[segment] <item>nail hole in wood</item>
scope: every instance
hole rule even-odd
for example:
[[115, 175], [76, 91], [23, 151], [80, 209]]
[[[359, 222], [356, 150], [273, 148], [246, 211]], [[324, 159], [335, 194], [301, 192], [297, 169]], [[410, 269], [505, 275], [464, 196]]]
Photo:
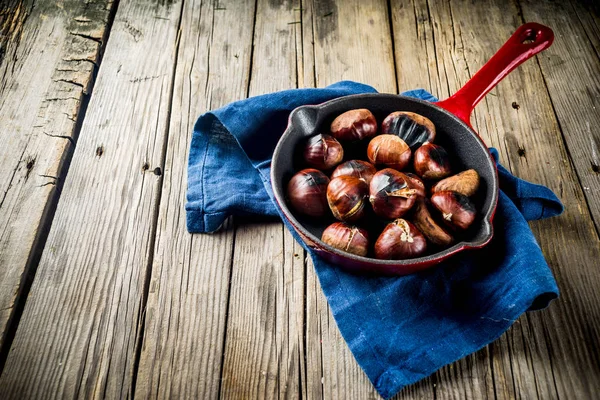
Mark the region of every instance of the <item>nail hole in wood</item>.
[[32, 158], [27, 162], [26, 167], [28, 172], [32, 170], [35, 164], [35, 159]]
[[519, 110], [520, 106], [516, 101], [514, 102], [512, 102], [512, 108], [516, 110]]
[[146, 161], [142, 166], [142, 171], [144, 171], [144, 172], [148, 170], [150, 167], [148, 163]]
[[156, 176], [160, 176], [162, 173], [161, 169], [160, 167], [156, 167], [153, 172]]
[[104, 151], [104, 147], [102, 146], [98, 146], [96, 150], [96, 156], [100, 157], [102, 156]]
[[592, 171], [596, 173], [600, 173], [600, 166], [597, 164], [593, 162], [591, 163]]
[[518, 155], [521, 157], [526, 157], [526, 151], [525, 149], [520, 147], [518, 150]]

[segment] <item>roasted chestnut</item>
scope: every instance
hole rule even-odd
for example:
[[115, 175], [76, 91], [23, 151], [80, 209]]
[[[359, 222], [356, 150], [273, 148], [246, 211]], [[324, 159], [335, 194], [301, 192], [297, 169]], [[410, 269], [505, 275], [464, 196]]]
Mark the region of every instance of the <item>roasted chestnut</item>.
[[441, 146], [426, 142], [414, 152], [414, 169], [417, 174], [424, 179], [429, 180], [441, 179], [446, 177], [451, 174], [450, 164], [448, 155], [445, 149]]
[[432, 193], [449, 190], [457, 192], [469, 197], [475, 194], [480, 184], [480, 178], [478, 173], [473, 169], [469, 169], [453, 176], [447, 178], [440, 181], [431, 188]]
[[386, 226], [376, 241], [374, 248], [375, 257], [378, 259], [390, 259], [397, 260], [415, 258], [425, 253], [427, 246], [426, 240], [422, 233], [411, 223], [403, 219], [397, 219]]
[[452, 191], [441, 191], [431, 195], [431, 202], [434, 206], [441, 214], [445, 223], [451, 227], [460, 230], [465, 230], [474, 222], [476, 214], [476, 210], [473, 204], [468, 197], [460, 193]]
[[423, 197], [427, 196], [426, 195], [426, 189], [424, 184], [422, 180], [416, 175], [412, 173], [405, 173], [405, 175], [409, 178], [408, 181], [409, 186], [413, 189], [415, 189], [417, 195]]
[[425, 117], [415, 113], [402, 111], [398, 111], [390, 114], [385, 118], [382, 124], [382, 134], [392, 134], [397, 136], [406, 142], [413, 152], [424, 143], [428, 141], [431, 142], [435, 139], [436, 133], [435, 127], [431, 120]]
[[364, 216], [366, 199], [368, 194], [368, 186], [365, 181], [355, 177], [349, 176], [340, 176], [331, 180], [327, 188], [327, 200], [330, 208], [335, 218], [342, 221], [352, 222], [357, 220]]
[[361, 256], [366, 256], [369, 248], [369, 240], [367, 231], [361, 228], [355, 226], [351, 226], [342, 222], [335, 222], [327, 227], [323, 232], [321, 240], [325, 243], [333, 247], [346, 252]]
[[388, 167], [393, 168], [399, 171], [404, 169], [409, 164], [411, 156], [411, 151], [408, 145], [401, 139], [397, 136], [391, 135], [380, 135], [375, 137], [369, 142], [367, 150], [367, 155], [370, 162], [377, 165], [384, 165]]
[[413, 189], [409, 183], [409, 179], [406, 175], [391, 168], [386, 168], [376, 173], [372, 179], [369, 188], [369, 199], [375, 213], [379, 216], [390, 219], [399, 218], [409, 211], [414, 204], [417, 197], [417, 190]]
[[319, 134], [308, 139], [303, 150], [303, 157], [308, 166], [322, 170], [327, 170], [331, 169], [337, 165], [343, 160], [344, 152], [340, 143], [332, 136], [325, 134]]
[[289, 182], [287, 188], [287, 197], [293, 209], [302, 214], [314, 217], [320, 217], [326, 215], [329, 210], [326, 196], [329, 179], [323, 172], [315, 169], [304, 169], [294, 175]]
[[428, 201], [424, 198], [418, 198], [412, 210], [413, 216], [412, 221], [422, 234], [432, 243], [441, 246], [448, 246], [454, 241], [453, 237], [435, 222], [430, 213], [427, 205]]
[[359, 160], [351, 160], [343, 163], [338, 166], [333, 172], [331, 176], [332, 179], [339, 176], [352, 176], [364, 180], [368, 184], [369, 184], [373, 176], [377, 171], [375, 167], [368, 162]]
[[377, 122], [373, 114], [367, 109], [355, 109], [347, 111], [335, 118], [330, 127], [331, 133], [337, 140], [356, 141], [375, 136], [377, 132]]

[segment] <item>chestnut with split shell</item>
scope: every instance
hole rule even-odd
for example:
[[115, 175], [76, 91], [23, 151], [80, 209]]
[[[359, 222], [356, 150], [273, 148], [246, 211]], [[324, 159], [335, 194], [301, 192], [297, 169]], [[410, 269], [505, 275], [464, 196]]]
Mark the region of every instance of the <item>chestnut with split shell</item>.
[[343, 222], [335, 222], [327, 227], [323, 232], [321, 240], [325, 243], [333, 247], [343, 251], [361, 256], [366, 256], [369, 248], [369, 237], [367, 232], [365, 229], [349, 225]]
[[373, 114], [367, 109], [354, 109], [343, 113], [334, 119], [330, 127], [331, 134], [338, 140], [352, 141], [356, 141], [375, 136], [377, 133], [377, 122]]
[[369, 186], [369, 200], [375, 213], [379, 216], [390, 219], [398, 218], [407, 213], [414, 204], [417, 197], [417, 190], [413, 189], [409, 183], [409, 179], [406, 175], [391, 168], [386, 168], [376, 173], [373, 177]]
[[433, 194], [431, 198], [431, 202], [436, 209], [440, 212], [445, 223], [452, 228], [459, 230], [466, 230], [474, 222], [476, 215], [476, 210], [472, 202], [464, 195], [460, 193], [452, 191], [441, 191]]
[[327, 170], [331, 169], [337, 165], [343, 160], [344, 154], [342, 146], [335, 138], [330, 135], [324, 134], [318, 134], [308, 139], [303, 150], [303, 157], [306, 164], [313, 168], [323, 170]]
[[295, 174], [288, 183], [287, 190], [287, 197], [293, 209], [302, 214], [313, 217], [320, 217], [326, 215], [329, 211], [326, 194], [327, 194], [327, 187], [329, 183], [329, 178], [321, 171], [314, 169], [304, 169]]
[[403, 219], [399, 218], [386, 226], [376, 241], [374, 248], [375, 257], [378, 259], [392, 259], [397, 260], [415, 258], [425, 253], [427, 246], [426, 240], [422, 233], [411, 223]]
[[352, 176], [364, 180], [368, 184], [369, 184], [373, 176], [377, 171], [375, 167], [368, 162], [360, 160], [351, 160], [343, 163], [338, 166], [333, 172], [331, 176], [332, 179], [341, 176]]
[[365, 212], [365, 205], [368, 192], [368, 186], [365, 181], [351, 176], [340, 176], [331, 180], [327, 188], [327, 201], [332, 212], [335, 218], [342, 221], [352, 222], [362, 218]]
[[435, 180], [444, 178], [451, 174], [450, 164], [448, 155], [446, 151], [443, 147], [432, 143], [426, 142], [414, 152], [414, 168], [417, 175], [427, 180]]
[[436, 130], [432, 121], [421, 115], [412, 112], [404, 111], [397, 111], [388, 115], [384, 120], [382, 124], [382, 133], [396, 135], [408, 144], [413, 152], [425, 142], [432, 142], [436, 136]]
[[432, 193], [449, 190], [457, 192], [469, 197], [474, 195], [478, 189], [480, 184], [480, 177], [476, 170], [472, 169], [469, 169], [440, 181], [431, 188]]
[[400, 171], [407, 167], [410, 161], [412, 152], [407, 144], [403, 140], [396, 136], [392, 135], [380, 135], [375, 137], [368, 143], [367, 154], [369, 161], [373, 164], [386, 166]]
[[428, 200], [424, 198], [418, 198], [413, 209], [413, 216], [412, 220], [414, 224], [431, 243], [441, 246], [450, 246], [454, 241], [454, 237], [437, 224], [431, 215], [428, 206]]

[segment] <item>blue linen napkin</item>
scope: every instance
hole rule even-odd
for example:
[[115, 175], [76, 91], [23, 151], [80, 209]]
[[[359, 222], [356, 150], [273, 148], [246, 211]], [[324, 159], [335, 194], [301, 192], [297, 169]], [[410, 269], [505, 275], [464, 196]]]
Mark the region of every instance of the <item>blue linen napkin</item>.
[[[562, 213], [563, 207], [558, 199], [548, 188], [518, 179], [498, 164], [501, 189], [494, 224], [495, 238], [483, 249], [460, 253], [434, 268], [405, 277], [370, 277], [352, 274], [314, 255], [287, 223], [287, 227], [310, 254], [321, 285], [341, 333], [358, 362], [381, 396], [389, 398], [406, 386], [426, 377], [442, 367], [480, 349], [496, 339], [525, 311], [543, 308], [559, 295], [556, 282], [526, 221], [554, 216]], [[320, 103], [344, 95], [375, 92], [372, 87], [353, 82], [343, 81], [322, 89], [295, 89], [256, 97], [236, 102], [201, 116], [194, 127], [188, 166], [187, 227], [190, 232], [214, 232], [229, 215], [282, 216], [275, 204], [270, 182], [270, 161], [275, 145], [285, 129], [289, 112], [300, 105]], [[415, 90], [402, 94], [436, 102], [436, 98], [423, 90]], [[498, 154], [495, 149], [490, 149], [497, 163]]]

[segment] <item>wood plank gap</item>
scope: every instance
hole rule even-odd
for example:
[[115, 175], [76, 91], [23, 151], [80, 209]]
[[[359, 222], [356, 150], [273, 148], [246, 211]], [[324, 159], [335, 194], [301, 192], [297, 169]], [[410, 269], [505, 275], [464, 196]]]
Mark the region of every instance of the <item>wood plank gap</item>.
[[556, 377], [554, 369], [554, 363], [552, 358], [551, 343], [551, 339], [548, 333], [548, 328], [546, 324], [545, 319], [541, 318], [541, 324], [543, 328], [543, 332], [545, 340], [546, 348], [547, 348], [550, 366], [550, 371], [552, 372], [553, 384], [557, 398], [558, 399], [560, 398], [559, 393], [558, 386], [556, 381]]
[[398, 71], [396, 59], [396, 55], [395, 40], [393, 28], [393, 19], [391, 5], [391, 0], [387, 0], [387, 17], [391, 42], [392, 57], [393, 63], [394, 72], [396, 89], [396, 94], [399, 94]]
[[[228, 327], [228, 321], [230, 313], [229, 310], [230, 305], [231, 293], [232, 274], [234, 266], [234, 258], [232, 254], [230, 261], [228, 279], [228, 288], [226, 304], [225, 311], [225, 316], [224, 327]], [[218, 398], [222, 398], [222, 389], [223, 373], [225, 361], [226, 348], [227, 340], [227, 329], [223, 329], [223, 341], [221, 351], [221, 358], [220, 371], [219, 375], [221, 378], [218, 385], [218, 391], [219, 395]], [[233, 229], [232, 240], [232, 252], [235, 247], [237, 227], [235, 223], [234, 217], [231, 217], [229, 222], [233, 224], [232, 231]], [[255, 1], [255, 11], [257, 5]], [[256, 17], [256, 11], [255, 14]]]
[[[561, 139], [568, 157], [569, 164], [573, 170], [576, 177], [577, 177], [578, 183], [581, 188], [587, 209], [596, 231], [596, 235], [600, 238], [600, 221], [596, 221], [590, 202], [588, 195], [588, 191], [584, 190], [583, 182], [578, 169], [575, 164], [569, 147], [567, 141], [554, 101], [549, 88], [546, 76], [539, 60], [539, 56], [536, 55], [534, 58], [541, 75], [549, 102], [551, 106], [558, 128], [561, 134]], [[522, 23], [525, 23], [523, 12], [520, 0], [515, 0], [515, 3], [518, 9], [519, 15]]]
[[[94, 65], [89, 85], [82, 95], [80, 107], [75, 123], [72, 137], [63, 137], [71, 142], [72, 147], [66, 152], [59, 174], [55, 178], [55, 192], [50, 197], [44, 208], [39, 228], [34, 240], [31, 252], [29, 254], [25, 269], [16, 299], [12, 314], [8, 321], [4, 337], [0, 339], [0, 376], [1, 376], [21, 318], [23, 313], [30, 290], [53, 222], [59, 198], [66, 180], [74, 151], [93, 91], [98, 70], [100, 66], [120, 0], [114, 0], [109, 14], [105, 31], [103, 37], [99, 43], [99, 53], [98, 58]], [[32, 4], [31, 10], [27, 13], [22, 22], [23, 26], [34, 7]]]
[[148, 248], [148, 258], [145, 270], [145, 278], [143, 286], [141, 304], [138, 320], [136, 340], [132, 370], [131, 385], [129, 394], [132, 400], [135, 398], [135, 392], [138, 370], [141, 354], [144, 335], [146, 308], [152, 274], [152, 268], [154, 259], [156, 240], [156, 235], [163, 189], [163, 184], [167, 150], [169, 141], [171, 116], [178, 59], [180, 46], [182, 18], [186, 0], [182, 0], [180, 13], [178, 23], [176, 45], [171, 75], [171, 84], [168, 103], [167, 116], [164, 125], [165, 133], [160, 163], [161, 172], [158, 181], [155, 207], [153, 211], [150, 235], [150, 240]]
[[256, 28], [257, 14], [258, 4], [258, 0], [255, 0], [254, 14], [253, 19], [252, 42], [250, 54], [250, 58], [249, 73], [246, 91], [246, 98], [250, 97], [250, 91], [252, 79], [253, 66], [254, 58], [255, 36]]

